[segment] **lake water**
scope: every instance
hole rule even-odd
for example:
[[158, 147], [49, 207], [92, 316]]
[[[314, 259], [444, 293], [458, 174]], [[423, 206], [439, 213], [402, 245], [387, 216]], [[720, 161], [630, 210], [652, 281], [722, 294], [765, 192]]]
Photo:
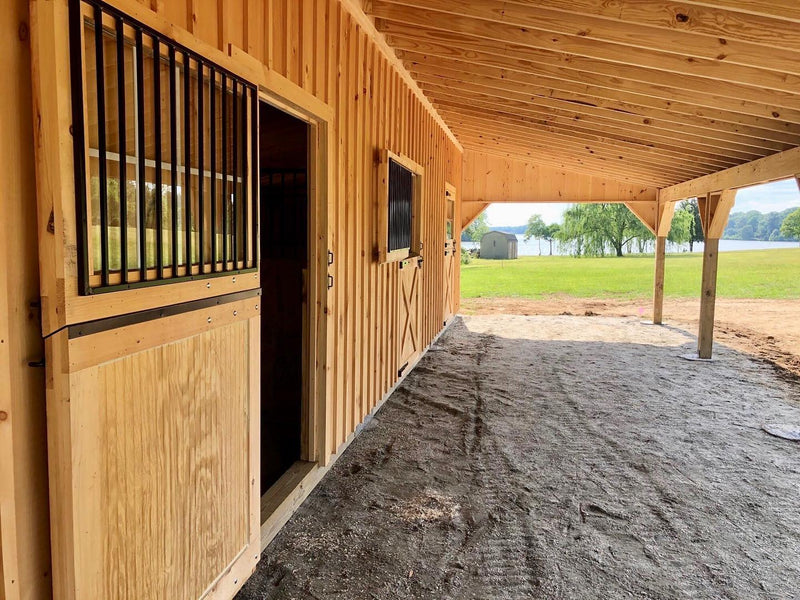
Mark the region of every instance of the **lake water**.
[[[789, 248], [799, 248], [800, 244], [793, 242], [748, 241], [738, 240], [720, 240], [720, 252], [748, 250], [759, 250]], [[516, 235], [519, 241], [517, 253], [521, 256], [534, 256], [540, 254], [540, 245], [538, 240], [532, 240], [525, 242], [522, 235]], [[667, 252], [688, 252], [688, 244], [678, 245], [667, 243]], [[570, 255], [569, 248], [561, 248], [557, 242], [553, 242], [553, 255]], [[542, 239], [541, 244], [541, 255], [548, 255], [550, 251], [550, 244]], [[479, 247], [479, 244], [472, 242], [462, 242], [462, 247], [469, 249]], [[695, 253], [703, 251], [703, 243], [695, 243], [693, 249]], [[653, 242], [648, 242], [645, 253], [653, 253]], [[637, 254], [638, 246], [635, 242], [631, 247], [631, 254]], [[627, 247], [624, 254], [628, 254]]]

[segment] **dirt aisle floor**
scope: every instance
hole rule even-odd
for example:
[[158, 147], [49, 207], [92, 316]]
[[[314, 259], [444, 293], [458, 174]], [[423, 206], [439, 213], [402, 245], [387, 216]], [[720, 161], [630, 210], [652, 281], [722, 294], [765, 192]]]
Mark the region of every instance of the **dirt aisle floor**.
[[[716, 298], [716, 316], [715, 339], [738, 350], [769, 361], [800, 376], [800, 300], [748, 299], [734, 299]], [[649, 297], [636, 300], [583, 299], [566, 296], [554, 296], [548, 299], [538, 300], [521, 298], [479, 298], [461, 299], [462, 313], [469, 315], [481, 314], [554, 315], [566, 314], [581, 315], [591, 314], [603, 316], [634, 316], [644, 319], [652, 319], [652, 301]], [[664, 323], [680, 326], [693, 333], [697, 333], [699, 312], [699, 299], [668, 299], [664, 301]]]
[[241, 593], [239, 599], [307, 598], [376, 599], [407, 598], [497, 599], [510, 598], [796, 598], [800, 592], [800, 444], [769, 436], [759, 428], [763, 422], [800, 423], [800, 383], [789, 375], [780, 376], [773, 366], [718, 344], [716, 361], [702, 364], [678, 358], [695, 347], [695, 339], [677, 328], [644, 326], [634, 318], [547, 316], [469, 316], [456, 321], [359, 436], [266, 551], [258, 569]]

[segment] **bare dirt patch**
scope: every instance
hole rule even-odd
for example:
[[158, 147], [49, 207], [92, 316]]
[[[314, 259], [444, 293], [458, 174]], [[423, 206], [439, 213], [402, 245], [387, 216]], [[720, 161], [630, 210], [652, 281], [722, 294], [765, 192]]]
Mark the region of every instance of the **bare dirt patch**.
[[643, 327], [636, 318], [487, 315], [460, 318], [423, 359], [354, 442], [270, 546], [238, 599], [339, 598], [343, 599], [444, 598], [453, 599], [594, 598], [793, 598], [800, 578], [800, 514], [796, 508], [800, 477], [800, 444], [773, 437], [759, 429], [764, 422], [800, 423], [800, 389], [769, 366], [719, 343], [714, 363], [685, 362], [678, 355], [694, 347], [694, 338], [674, 327]]
[[[800, 300], [717, 299], [715, 340], [771, 363], [800, 377]], [[549, 299], [539, 300], [515, 298], [479, 298], [461, 299], [461, 310], [464, 314], [481, 315], [513, 314], [518, 315], [557, 315], [562, 314], [592, 316], [627, 316], [652, 319], [651, 299], [627, 300], [603, 300], [581, 299], [563, 296], [555, 296]], [[694, 335], [698, 330], [699, 300], [689, 299], [667, 299], [664, 303], [664, 322], [682, 327]]]

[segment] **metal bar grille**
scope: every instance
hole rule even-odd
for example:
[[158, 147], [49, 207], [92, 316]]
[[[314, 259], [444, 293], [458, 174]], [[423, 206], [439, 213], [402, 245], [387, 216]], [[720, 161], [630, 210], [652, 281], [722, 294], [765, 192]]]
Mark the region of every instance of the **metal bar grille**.
[[[258, 207], [257, 202], [258, 178], [252, 170], [258, 167], [253, 153], [257, 152], [257, 95], [255, 87], [238, 76], [100, 0], [69, 0], [71, 77], [73, 114], [79, 293], [88, 294], [208, 277], [219, 272], [247, 272], [257, 268]], [[84, 68], [85, 58], [90, 62], [93, 69]], [[223, 223], [218, 227], [219, 209]]]
[[[125, 77], [125, 60], [124, 21], [119, 16], [116, 20], [116, 39], [117, 85], [119, 153], [127, 156]], [[119, 164], [120, 200], [119, 217], [120, 227], [120, 259], [121, 283], [128, 283], [128, 247], [127, 194], [127, 160], [121, 160]]]
[[413, 173], [395, 161], [390, 158], [389, 163], [388, 206], [388, 248], [389, 252], [400, 249], [410, 248], [412, 235]]
[[228, 226], [228, 200], [227, 175], [228, 177], [227, 150], [228, 139], [227, 132], [227, 78], [224, 73], [221, 80], [222, 84], [221, 106], [222, 116], [222, 147], [221, 151], [222, 169], [222, 229], [223, 235], [222, 262], [223, 270], [228, 271], [228, 246], [227, 242]]

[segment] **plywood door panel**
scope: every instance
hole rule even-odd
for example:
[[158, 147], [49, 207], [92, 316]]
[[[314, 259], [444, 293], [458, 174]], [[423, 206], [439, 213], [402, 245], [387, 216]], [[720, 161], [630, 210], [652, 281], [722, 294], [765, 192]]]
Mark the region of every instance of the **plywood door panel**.
[[[66, 329], [48, 339], [48, 421], [50, 457], [54, 585], [55, 597], [73, 599], [230, 598], [254, 567], [259, 554], [258, 465], [259, 412], [258, 375], [258, 297], [127, 327], [117, 344], [140, 339], [142, 348], [108, 360], [101, 353], [93, 364], [89, 359], [95, 347], [94, 336], [103, 336], [107, 344], [115, 344], [114, 331], [69, 339]], [[167, 342], [152, 330], [174, 333]]]

